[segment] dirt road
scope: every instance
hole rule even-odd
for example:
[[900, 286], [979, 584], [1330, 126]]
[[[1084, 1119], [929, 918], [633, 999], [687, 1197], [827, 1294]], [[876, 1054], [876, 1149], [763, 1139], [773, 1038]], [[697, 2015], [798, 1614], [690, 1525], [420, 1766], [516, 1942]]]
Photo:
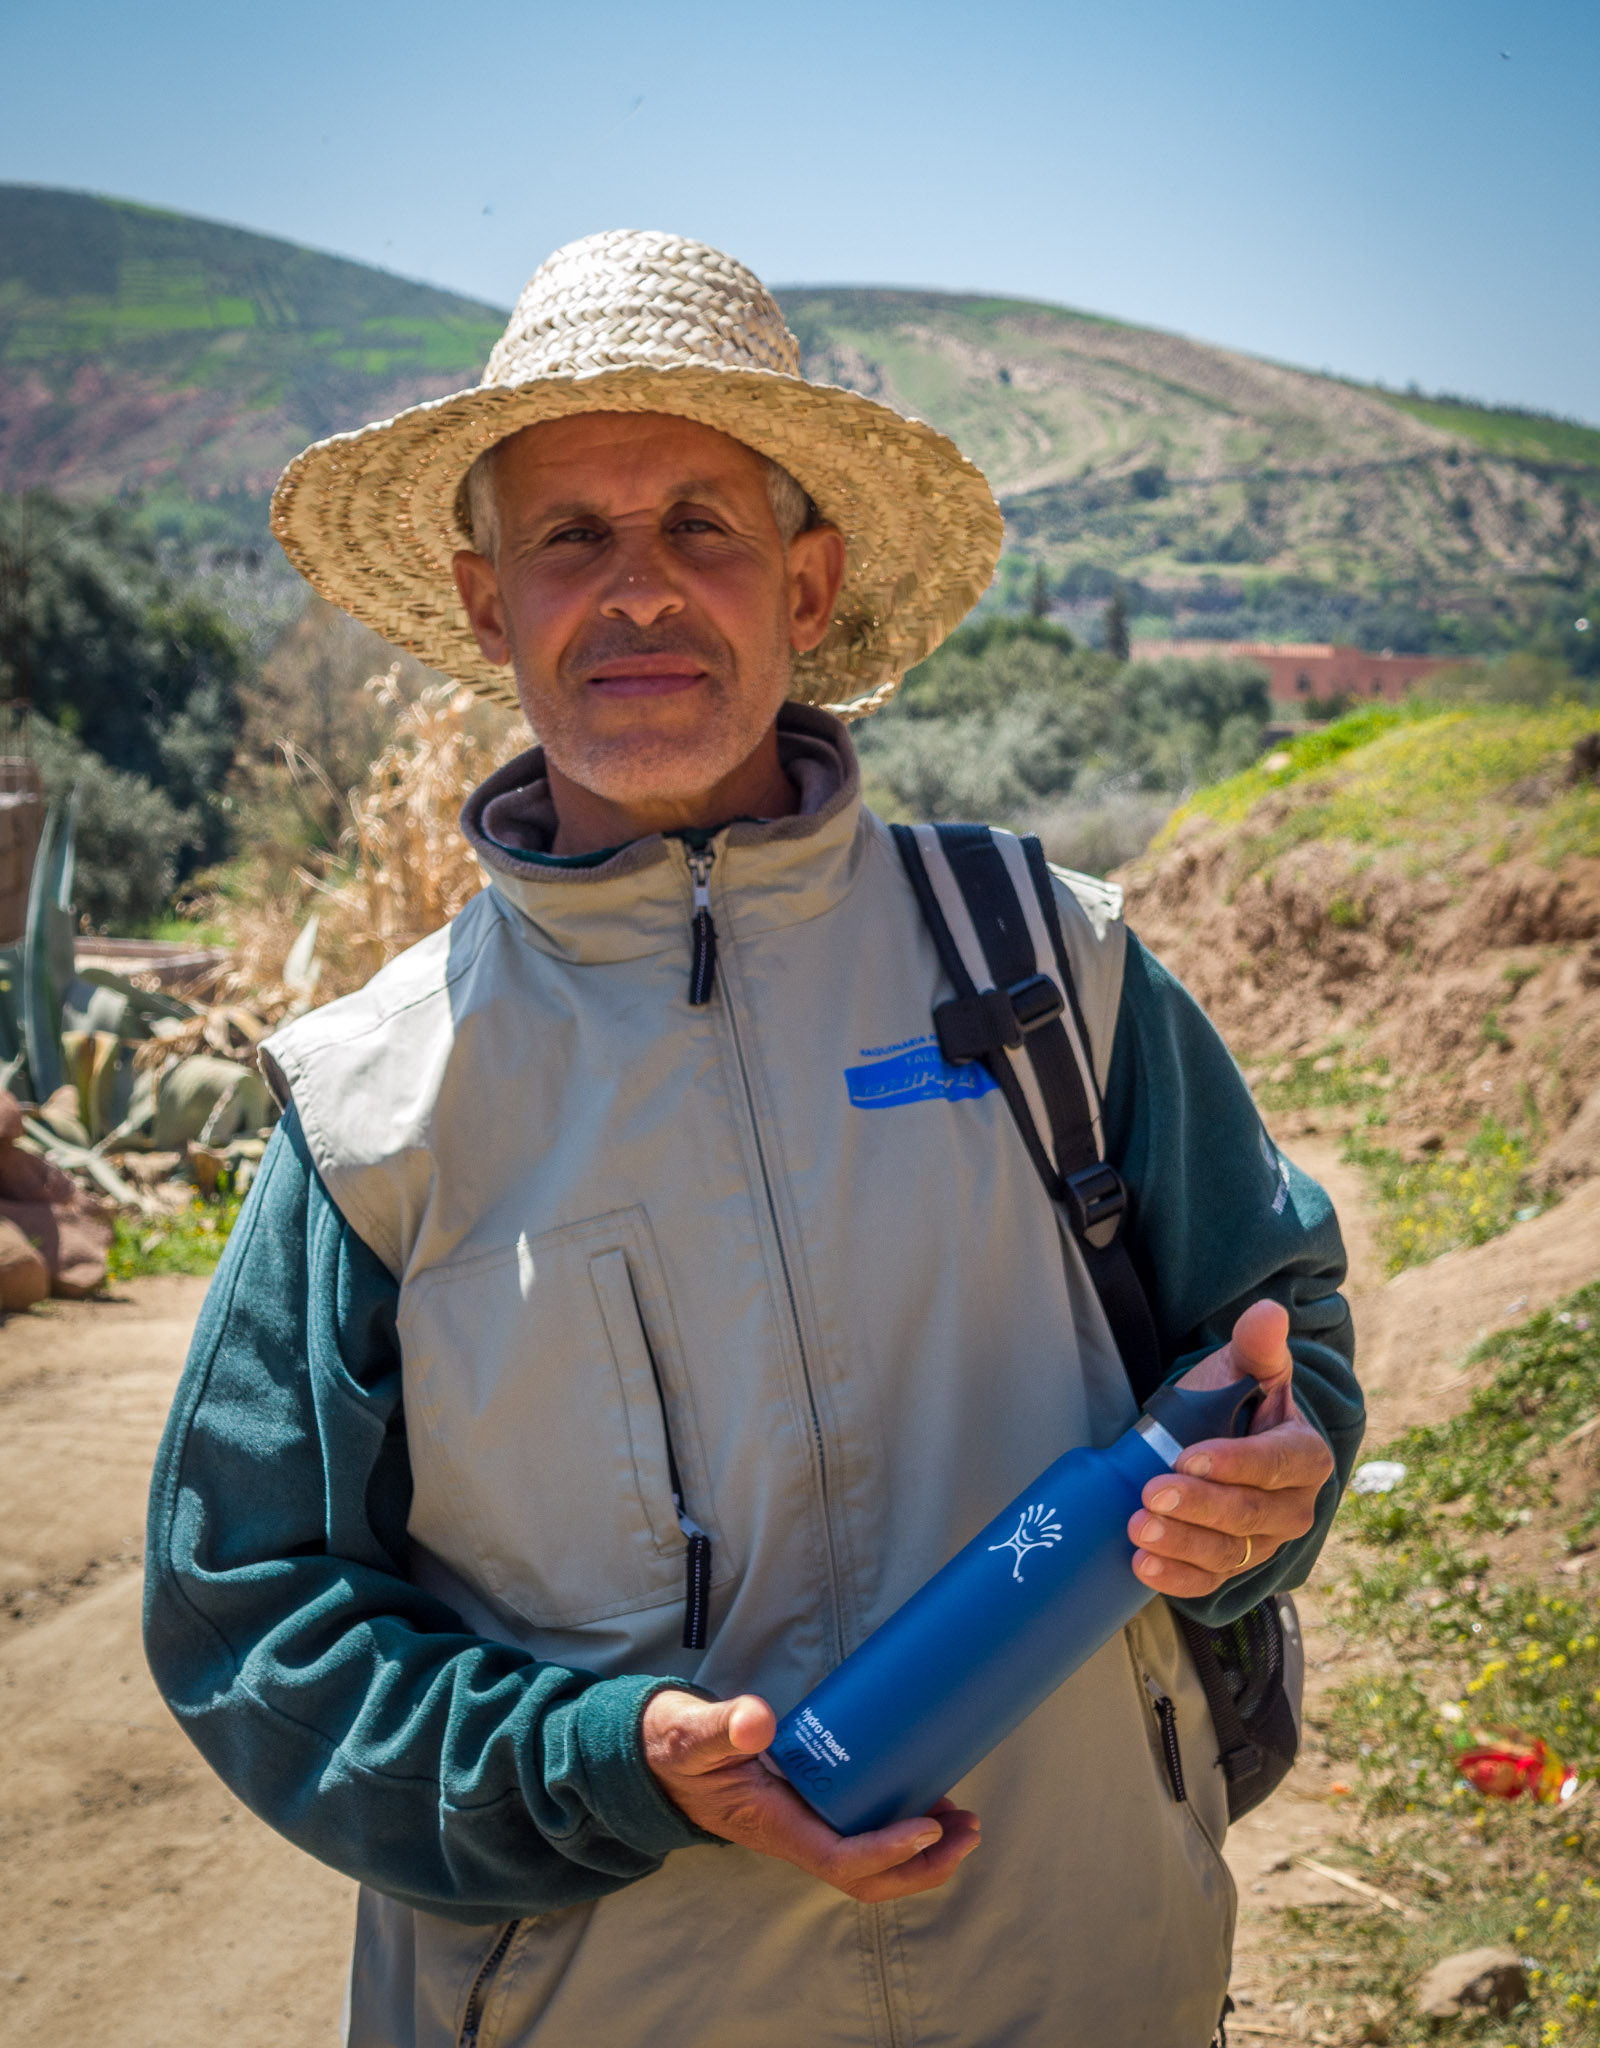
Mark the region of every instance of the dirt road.
[[[13, 1318], [0, 1329], [0, 1927], [0, 2042], [44, 2041], [77, 2048], [334, 2048], [353, 1907], [353, 1887], [274, 1837], [223, 1790], [171, 1720], [145, 1672], [138, 1629], [143, 1513], [149, 1466], [205, 1286], [198, 1280], [130, 1283], [116, 1299]], [[1470, 1384], [1455, 1362], [1481, 1329], [1504, 1327], [1593, 1276], [1600, 1233], [1600, 1182], [1491, 1244], [1382, 1283], [1362, 1214], [1359, 1184], [1328, 1139], [1296, 1139], [1288, 1149], [1335, 1194], [1351, 1244], [1358, 1325], [1375, 1403], [1374, 1443], [1412, 1417], [1460, 1402]], [[1231, 1837], [1228, 1852], [1242, 1898], [1236, 1992], [1259, 2009], [1283, 1960], [1281, 1908], [1338, 1892], [1285, 1857], [1318, 1851], [1337, 1827], [1324, 1768], [1313, 1759]], [[1318, 1626], [1315, 1586], [1305, 1602], [1312, 1699], [1339, 1677], [1339, 1643]]]
[[0, 2041], [61, 2043], [63, 2048], [317, 2048], [337, 2042], [354, 1888], [271, 1834], [225, 1792], [175, 1725], [147, 1675], [139, 1639], [140, 1561], [148, 1471], [205, 1283], [174, 1278], [129, 1284], [113, 1302], [54, 1306], [0, 1327], [0, 1873]]

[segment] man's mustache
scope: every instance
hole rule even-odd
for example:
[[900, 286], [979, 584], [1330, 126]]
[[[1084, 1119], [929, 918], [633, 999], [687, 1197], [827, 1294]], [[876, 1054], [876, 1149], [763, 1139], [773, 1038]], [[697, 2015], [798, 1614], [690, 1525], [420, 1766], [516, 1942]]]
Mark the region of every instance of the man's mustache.
[[623, 620], [609, 621], [569, 647], [561, 664], [568, 679], [583, 683], [598, 667], [635, 657], [668, 655], [685, 658], [687, 665], [702, 669], [715, 678], [726, 674], [729, 667], [725, 643], [690, 624], [666, 622], [647, 629]]

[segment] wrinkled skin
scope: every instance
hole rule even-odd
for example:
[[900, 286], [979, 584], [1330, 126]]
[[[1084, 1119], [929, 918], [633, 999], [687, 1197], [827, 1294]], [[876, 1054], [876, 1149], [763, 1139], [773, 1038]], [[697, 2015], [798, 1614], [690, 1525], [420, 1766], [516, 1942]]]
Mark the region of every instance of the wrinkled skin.
[[790, 814], [797, 799], [779, 763], [774, 721], [789, 688], [792, 655], [817, 647], [827, 631], [844, 573], [844, 549], [837, 529], [822, 524], [784, 544], [769, 501], [764, 463], [748, 447], [708, 427], [668, 416], [596, 413], [531, 426], [501, 445], [494, 469], [501, 535], [495, 557], [463, 550], [454, 560], [457, 585], [480, 648], [490, 662], [513, 665], [523, 710], [544, 743], [559, 826], [556, 853], [589, 852], [655, 831]]

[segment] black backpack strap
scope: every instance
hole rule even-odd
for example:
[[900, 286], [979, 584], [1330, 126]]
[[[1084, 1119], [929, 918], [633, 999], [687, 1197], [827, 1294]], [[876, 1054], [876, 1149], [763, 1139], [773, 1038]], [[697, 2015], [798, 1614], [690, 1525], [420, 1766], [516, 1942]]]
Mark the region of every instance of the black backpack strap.
[[1187, 1642], [1220, 1745], [1218, 1760], [1229, 1788], [1255, 1777], [1262, 1771], [1265, 1760], [1260, 1746], [1253, 1740], [1218, 1655], [1216, 1641], [1217, 1632], [1172, 1609]]
[[954, 995], [934, 1008], [933, 1019], [942, 1053], [953, 1064], [981, 1061], [1004, 1095], [1036, 1170], [1072, 1230], [1101, 1301], [1136, 1399], [1142, 1405], [1165, 1375], [1150, 1307], [1120, 1231], [1128, 1201], [1122, 1178], [1105, 1159], [1100, 1095], [1048, 872], [1038, 841], [977, 825], [897, 826], [890, 828]]

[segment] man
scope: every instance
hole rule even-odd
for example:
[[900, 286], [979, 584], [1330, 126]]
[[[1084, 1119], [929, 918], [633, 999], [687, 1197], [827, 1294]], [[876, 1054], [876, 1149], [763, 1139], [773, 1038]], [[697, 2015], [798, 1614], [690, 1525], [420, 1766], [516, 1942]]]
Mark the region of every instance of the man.
[[[807, 384], [774, 302], [729, 258], [668, 236], [614, 233], [563, 249], [533, 278], [478, 389], [307, 451], [279, 487], [277, 532], [317, 587], [439, 666], [521, 703], [542, 741], [476, 792], [462, 818], [489, 885], [453, 925], [269, 1045], [285, 1116], [208, 1298], [152, 1491], [147, 1647], [171, 1706], [221, 1774], [272, 1826], [362, 1882], [347, 2034], [355, 2048], [1016, 2044], [1209, 2042], [1225, 1996], [1233, 1907], [1216, 1736], [1167, 1599], [1212, 1622], [1307, 1572], [1361, 1434], [1337, 1230], [1321, 1191], [1276, 1160], [1228, 1054], [1187, 997], [1120, 927], [1113, 889], [1077, 878], [1057, 888], [1132, 1235], [1172, 1375], [1257, 1376], [1268, 1395], [1250, 1440], [1192, 1453], [1129, 1524], [1153, 1603], [927, 1816], [841, 1840], [760, 1759], [783, 1713], [1054, 1456], [1127, 1426], [1133, 1404], [1098, 1301], [995, 1091], [870, 1108], [845, 1071], [926, 1040], [941, 969], [885, 829], [863, 810], [846, 726], [819, 699], [870, 710], [970, 607], [991, 576], [1001, 525], [984, 481], [943, 438], [856, 395]], [[1172, 1704], [1188, 1796], [1165, 1775], [1155, 1701]]]

